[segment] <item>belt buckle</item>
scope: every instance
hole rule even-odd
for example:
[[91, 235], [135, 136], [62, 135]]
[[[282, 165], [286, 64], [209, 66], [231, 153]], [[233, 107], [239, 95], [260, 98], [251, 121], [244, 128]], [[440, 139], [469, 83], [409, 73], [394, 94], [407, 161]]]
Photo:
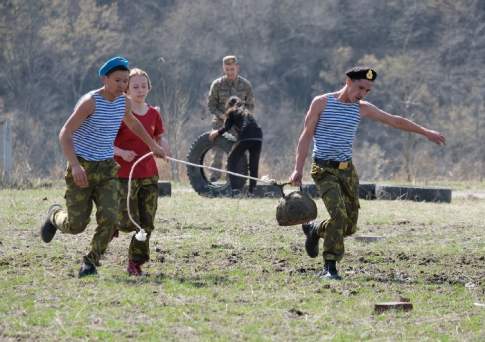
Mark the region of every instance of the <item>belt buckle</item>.
[[339, 162], [338, 169], [341, 170], [346, 170], [348, 168], [349, 164], [349, 162]]

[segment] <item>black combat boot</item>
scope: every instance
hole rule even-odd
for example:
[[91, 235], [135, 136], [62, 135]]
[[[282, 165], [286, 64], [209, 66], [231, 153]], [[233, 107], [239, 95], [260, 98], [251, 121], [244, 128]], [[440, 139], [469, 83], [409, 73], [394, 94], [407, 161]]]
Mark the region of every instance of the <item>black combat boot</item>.
[[57, 229], [53, 223], [52, 222], [51, 218], [53, 214], [57, 211], [61, 209], [61, 206], [58, 204], [54, 204], [49, 207], [46, 218], [40, 229], [40, 232], [41, 238], [44, 242], [49, 243], [53, 238], [56, 233]]
[[311, 223], [302, 224], [302, 229], [306, 237], [305, 245], [305, 249], [309, 257], [314, 258], [318, 256], [319, 250], [319, 240], [320, 238], [317, 232], [318, 228], [313, 222]]
[[97, 273], [96, 266], [89, 261], [85, 259], [84, 259], [79, 272], [79, 278], [80, 278], [91, 275], [96, 275]]
[[322, 271], [320, 275], [320, 278], [325, 279], [336, 280], [340, 280], [342, 279], [340, 275], [338, 273], [336, 266], [336, 261], [334, 260], [325, 260], [325, 263]]

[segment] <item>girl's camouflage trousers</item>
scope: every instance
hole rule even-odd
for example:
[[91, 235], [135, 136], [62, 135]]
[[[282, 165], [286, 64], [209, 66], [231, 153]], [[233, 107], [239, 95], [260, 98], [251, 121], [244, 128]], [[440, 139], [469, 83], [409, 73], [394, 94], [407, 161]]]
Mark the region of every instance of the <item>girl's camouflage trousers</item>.
[[[149, 242], [150, 236], [154, 228], [154, 221], [157, 208], [158, 194], [158, 176], [131, 180], [130, 211], [132, 218], [147, 232], [147, 237], [145, 241], [137, 241], [134, 234], [129, 247], [129, 259], [141, 264], [149, 260]], [[129, 218], [127, 209], [128, 179], [119, 179], [119, 199], [120, 217], [118, 229], [123, 232], [133, 232], [137, 230], [135, 226]]]

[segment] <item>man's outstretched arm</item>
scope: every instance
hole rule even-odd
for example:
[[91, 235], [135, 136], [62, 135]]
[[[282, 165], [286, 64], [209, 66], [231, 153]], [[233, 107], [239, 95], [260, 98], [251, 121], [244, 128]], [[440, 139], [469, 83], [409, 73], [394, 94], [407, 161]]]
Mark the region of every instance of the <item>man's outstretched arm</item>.
[[397, 115], [393, 115], [386, 112], [382, 110], [368, 102], [362, 101], [361, 106], [361, 113], [362, 117], [366, 117], [371, 119], [377, 121], [381, 122], [390, 126], [408, 132], [420, 134], [424, 136], [429, 140], [439, 145], [444, 145], [446, 141], [445, 137], [441, 133], [437, 131], [432, 130], [419, 125], [411, 120], [405, 118]]

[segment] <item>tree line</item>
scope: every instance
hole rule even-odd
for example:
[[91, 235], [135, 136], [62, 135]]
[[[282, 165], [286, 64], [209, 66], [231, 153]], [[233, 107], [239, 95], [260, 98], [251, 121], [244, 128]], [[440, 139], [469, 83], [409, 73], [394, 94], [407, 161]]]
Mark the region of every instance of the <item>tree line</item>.
[[[252, 82], [256, 98], [256, 116], [264, 131], [261, 173], [277, 178], [287, 177], [292, 171], [295, 149], [307, 107], [314, 95], [338, 89], [344, 83], [344, 71], [352, 65], [367, 64], [375, 67], [379, 76], [368, 100], [391, 113], [400, 114], [444, 133], [449, 141], [446, 147], [438, 148], [421, 137], [404, 133], [364, 120], [360, 125], [353, 155], [362, 180], [402, 179], [422, 181], [438, 179], [483, 180], [485, 173], [485, 154], [482, 148], [485, 126], [483, 94], [485, 89], [485, 2], [477, 0], [304, 0], [148, 0], [137, 2], [125, 0], [0, 0], [0, 99], [3, 109], [0, 116], [10, 118], [13, 127], [15, 168], [17, 176], [60, 177], [65, 164], [57, 139], [58, 131], [81, 95], [100, 86], [97, 69], [104, 60], [115, 55], [124, 55], [133, 65], [147, 70], [152, 79], [153, 89], [149, 97], [150, 103], [160, 106], [174, 157], [184, 159], [191, 142], [200, 134], [210, 128], [210, 117], [206, 104], [210, 82], [221, 75], [221, 58], [232, 53], [239, 57], [242, 75]], [[173, 179], [184, 179], [183, 166], [171, 169]]]

